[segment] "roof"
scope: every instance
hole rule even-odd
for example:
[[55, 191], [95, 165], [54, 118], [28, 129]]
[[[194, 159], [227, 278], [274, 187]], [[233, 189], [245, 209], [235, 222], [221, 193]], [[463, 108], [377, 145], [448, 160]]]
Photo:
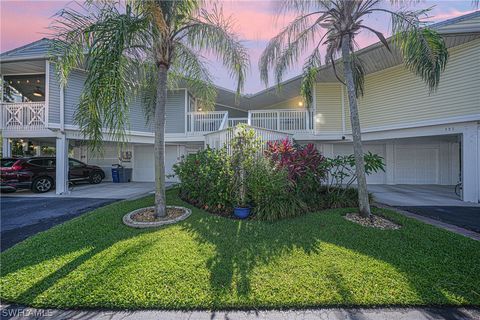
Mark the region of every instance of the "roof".
[[40, 58], [47, 58], [48, 54], [51, 47], [52, 40], [47, 38], [43, 38], [41, 39], [25, 45], [5, 52], [0, 54], [0, 60], [4, 61], [12, 59], [19, 60], [23, 59]]
[[[263, 108], [299, 96], [300, 87], [302, 79], [301, 74], [282, 82], [279, 86], [277, 85], [272, 86], [251, 95], [244, 95], [238, 98], [235, 92], [231, 90], [217, 86], [218, 94], [217, 102], [224, 105], [237, 106], [245, 110]], [[435, 29], [444, 35], [445, 40], [448, 47], [452, 47], [480, 38], [480, 10], [440, 22], [431, 24], [430, 27]], [[402, 58], [398, 52], [390, 52], [379, 42], [376, 43], [357, 51], [358, 56], [362, 59], [367, 74], [398, 65], [402, 63]], [[0, 62], [28, 60], [34, 59], [47, 58], [52, 40], [47, 38], [43, 38], [39, 40], [0, 54]], [[319, 82], [338, 82], [330, 65], [325, 65], [320, 68], [317, 80]], [[341, 65], [338, 65], [338, 71], [341, 72]]]

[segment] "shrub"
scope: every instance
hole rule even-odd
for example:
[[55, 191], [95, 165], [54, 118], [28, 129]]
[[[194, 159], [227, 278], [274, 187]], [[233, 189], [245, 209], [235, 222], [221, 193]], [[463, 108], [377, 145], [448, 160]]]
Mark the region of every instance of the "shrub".
[[307, 144], [306, 146], [294, 145], [287, 139], [281, 141], [269, 142], [267, 145], [267, 149], [265, 152], [265, 156], [270, 159], [279, 166], [287, 169], [289, 179], [295, 182], [297, 182], [308, 174], [312, 178], [317, 178], [319, 183], [325, 175], [324, 169], [321, 165], [324, 160], [324, 158], [318, 151], [313, 144]]
[[233, 172], [231, 164], [231, 160], [225, 148], [217, 149], [208, 148], [193, 154], [189, 154], [179, 163], [174, 166], [174, 171], [181, 181], [180, 188], [180, 193], [183, 198], [195, 205], [215, 213], [228, 214], [232, 211], [233, 202], [232, 198], [232, 182]]
[[285, 218], [297, 216], [308, 211], [307, 205], [293, 192], [295, 185], [288, 177], [287, 169], [276, 166], [269, 160], [261, 157], [249, 168], [250, 172], [247, 179], [247, 187], [252, 204], [256, 219], [270, 221]]

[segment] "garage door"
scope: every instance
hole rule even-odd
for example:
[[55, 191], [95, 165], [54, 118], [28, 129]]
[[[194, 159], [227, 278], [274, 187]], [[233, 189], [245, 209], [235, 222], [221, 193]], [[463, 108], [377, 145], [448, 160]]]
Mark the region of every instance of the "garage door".
[[439, 146], [426, 146], [414, 145], [398, 146], [395, 147], [395, 184], [439, 184]]
[[[133, 181], [144, 182], [154, 182], [154, 160], [153, 145], [138, 145], [134, 147]], [[168, 175], [174, 174], [173, 170], [173, 166], [184, 152], [184, 146], [166, 146], [165, 151], [166, 181], [176, 182], [177, 181], [176, 177], [168, 177]]]
[[[385, 144], [364, 144], [363, 147], [365, 153], [368, 152], [379, 155], [385, 159]], [[333, 151], [335, 156], [340, 155], [348, 155], [353, 154], [353, 149], [352, 145], [342, 144], [335, 144], [333, 147]], [[384, 171], [380, 171], [367, 176], [367, 183], [372, 184], [381, 184], [385, 183], [386, 179], [386, 175]]]

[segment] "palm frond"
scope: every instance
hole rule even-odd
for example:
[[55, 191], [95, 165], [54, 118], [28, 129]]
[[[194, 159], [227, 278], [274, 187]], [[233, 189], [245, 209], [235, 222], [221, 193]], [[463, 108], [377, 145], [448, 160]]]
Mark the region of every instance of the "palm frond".
[[[278, 84], [280, 82], [284, 72], [294, 64], [302, 53], [307, 49], [308, 45], [315, 37], [317, 31], [321, 28], [320, 24], [326, 16], [318, 12], [314, 12], [308, 14], [302, 15], [296, 18], [276, 36], [270, 40], [262, 54], [259, 61], [260, 76], [262, 81], [268, 86], [269, 80], [269, 72], [273, 67], [275, 75]], [[311, 18], [320, 14], [313, 23]]]
[[392, 27], [394, 34], [394, 44], [398, 46], [403, 57], [404, 63], [409, 70], [421, 77], [428, 86], [430, 91], [437, 90], [440, 80], [440, 76], [447, 64], [449, 54], [443, 37], [436, 31], [426, 27], [420, 18], [420, 15], [425, 15], [429, 9], [415, 12], [398, 12], [392, 15]]
[[313, 95], [314, 88], [317, 78], [318, 71], [321, 65], [321, 57], [318, 45], [317, 47], [309, 57], [306, 61], [303, 67], [301, 88], [300, 92], [302, 96], [306, 102], [309, 109], [313, 100]]
[[223, 64], [230, 72], [230, 76], [236, 79], [237, 83], [237, 93], [239, 94], [243, 89], [246, 76], [246, 71], [249, 65], [248, 53], [241, 42], [232, 31], [232, 20], [224, 17], [222, 10], [215, 7], [211, 14], [203, 9], [199, 18], [191, 18], [189, 25], [185, 29], [185, 41], [191, 48], [195, 48], [217, 56], [221, 60]]
[[[59, 68], [65, 79], [74, 67], [83, 67], [87, 73], [83, 91], [75, 116], [75, 123], [79, 125], [83, 134], [90, 139], [92, 149], [99, 149], [104, 131], [119, 141], [125, 141], [125, 132], [128, 128], [129, 103], [134, 95], [138, 92], [141, 74], [138, 70], [138, 60], [145, 56], [145, 44], [150, 40], [148, 20], [143, 16], [135, 14], [127, 4], [125, 12], [120, 12], [116, 6], [107, 3], [100, 7], [94, 8], [96, 13], [89, 18], [79, 11], [67, 9], [60, 18], [62, 27], [66, 32], [59, 34], [65, 55], [59, 57]], [[81, 62], [82, 66], [77, 65]]]

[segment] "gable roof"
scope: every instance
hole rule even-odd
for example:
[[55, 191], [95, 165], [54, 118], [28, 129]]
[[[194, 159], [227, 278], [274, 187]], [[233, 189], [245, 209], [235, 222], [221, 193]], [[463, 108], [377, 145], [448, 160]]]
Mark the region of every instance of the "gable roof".
[[51, 47], [52, 40], [47, 38], [43, 38], [33, 42], [17, 48], [8, 51], [0, 54], [0, 61], [6, 61], [11, 59], [20, 60], [21, 58], [25, 59], [32, 58], [46, 58]]

